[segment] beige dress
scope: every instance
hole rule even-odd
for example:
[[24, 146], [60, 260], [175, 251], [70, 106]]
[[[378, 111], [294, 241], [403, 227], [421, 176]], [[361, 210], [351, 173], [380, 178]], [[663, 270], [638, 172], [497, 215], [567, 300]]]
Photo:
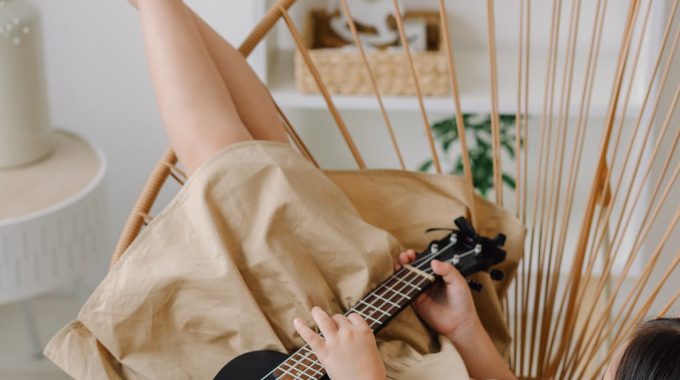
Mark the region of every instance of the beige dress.
[[[164, 210], [147, 226], [86, 302], [76, 319], [57, 334], [46, 347], [44, 354], [74, 378], [93, 379], [116, 378], [211, 379], [225, 363], [243, 352], [266, 349], [290, 352], [304, 344], [292, 327], [294, 317], [304, 317], [311, 324], [310, 310], [315, 304], [332, 313], [341, 313], [392, 273], [392, 258], [405, 246], [420, 248], [434, 237], [425, 235], [425, 227], [450, 225], [457, 215], [483, 216], [482, 233], [504, 229], [510, 239], [523, 239], [523, 229], [511, 216], [476, 197], [455, 177], [412, 174], [397, 171], [323, 172], [311, 165], [289, 146], [279, 143], [255, 141], [228, 146], [200, 167]], [[390, 378], [434, 378], [467, 379], [466, 369], [452, 344], [430, 334], [410, 308], [399, 314], [377, 338]], [[509, 341], [498, 299], [506, 284], [489, 284], [479, 298], [484, 322], [501, 351]], [[522, 244], [510, 244], [506, 271], [513, 271]]]

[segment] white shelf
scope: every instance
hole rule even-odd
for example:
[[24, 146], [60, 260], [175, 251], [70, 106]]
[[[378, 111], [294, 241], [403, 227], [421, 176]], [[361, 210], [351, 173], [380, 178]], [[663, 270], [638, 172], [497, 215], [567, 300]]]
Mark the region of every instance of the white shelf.
[[[489, 64], [486, 51], [474, 50], [456, 51], [456, 62], [460, 85], [462, 109], [465, 113], [490, 112], [490, 91]], [[326, 103], [320, 94], [306, 94], [298, 91], [295, 86], [293, 52], [286, 50], [275, 50], [270, 53], [268, 68], [268, 85], [275, 99], [282, 107], [301, 109], [327, 109]], [[498, 53], [499, 105], [501, 113], [515, 113], [517, 105], [517, 56], [513, 53]], [[601, 55], [597, 69], [590, 110], [591, 116], [602, 116], [607, 110], [611, 88], [605, 84], [611, 84], [616, 66], [616, 55]], [[546, 67], [544, 54], [537, 53], [530, 57], [531, 62], [529, 112], [535, 114], [543, 113]], [[378, 103], [374, 95], [332, 95], [333, 101], [339, 110], [377, 110]], [[569, 111], [572, 115], [580, 112], [583, 83], [585, 78], [586, 54], [577, 54], [573, 76], [571, 102]], [[416, 96], [390, 96], [382, 98], [388, 111], [420, 111]], [[439, 113], [454, 113], [454, 106], [451, 96], [444, 97], [425, 97], [425, 106], [428, 112]], [[639, 110], [641, 99], [640, 83], [635, 83], [629, 107], [629, 113]], [[557, 68], [555, 99], [560, 99], [564, 70], [562, 61]], [[558, 115], [560, 104], [555, 100], [554, 113]]]

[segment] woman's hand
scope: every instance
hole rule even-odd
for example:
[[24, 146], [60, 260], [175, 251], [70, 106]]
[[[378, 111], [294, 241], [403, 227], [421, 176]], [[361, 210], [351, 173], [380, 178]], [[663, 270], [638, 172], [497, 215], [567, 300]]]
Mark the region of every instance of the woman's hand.
[[313, 307], [312, 316], [323, 336], [318, 335], [301, 320], [296, 318], [293, 325], [303, 339], [312, 349], [332, 380], [386, 380], [386, 375], [384, 365], [378, 351], [373, 333], [363, 318], [357, 314], [351, 314], [347, 317], [337, 314], [331, 317], [319, 307]]
[[[471, 326], [475, 326], [478, 319], [474, 304], [467, 282], [454, 266], [435, 260], [431, 264], [433, 272], [442, 277], [443, 283], [433, 285], [430, 289], [416, 298], [413, 306], [418, 315], [433, 329], [440, 334], [446, 336], [455, 341], [458, 332]], [[399, 254], [397, 269], [402, 265], [408, 265], [416, 259], [416, 253], [412, 249]]]
[[[507, 363], [499, 354], [490, 338], [484, 329], [475, 310], [474, 302], [466, 281], [454, 266], [438, 261], [432, 261], [431, 266], [434, 273], [442, 277], [444, 283], [436, 284], [418, 297], [412, 305], [419, 316], [432, 328], [438, 333], [447, 337], [453, 342], [462, 358], [471, 377], [481, 379], [515, 379], [514, 375], [508, 368]], [[416, 257], [416, 253], [412, 250], [400, 253], [398, 259], [399, 263], [395, 268], [412, 263]]]

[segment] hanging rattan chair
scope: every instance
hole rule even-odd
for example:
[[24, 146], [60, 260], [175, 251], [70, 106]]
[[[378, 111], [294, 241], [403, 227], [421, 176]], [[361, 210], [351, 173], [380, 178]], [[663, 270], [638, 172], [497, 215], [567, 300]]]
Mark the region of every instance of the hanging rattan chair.
[[[661, 44], [652, 52], [644, 35], [654, 24], [649, 15], [655, 0], [595, 1], [595, 17], [587, 23], [580, 20], [581, 0], [550, 2], [552, 15], [532, 14], [532, 0], [517, 0], [520, 17], [513, 21], [518, 31], [516, 94], [515, 167], [517, 182], [512, 211], [527, 228], [524, 256], [503, 301], [508, 325], [513, 339], [508, 359], [513, 370], [520, 378], [597, 378], [616, 349], [642, 319], [678, 311], [677, 271], [680, 251], [669, 243], [680, 214], [680, 208], [672, 200], [680, 165], [674, 155], [680, 133], [678, 119], [674, 115], [680, 93], [680, 85], [669, 76], [680, 34], [677, 14], [678, 0], [674, 0], [659, 27]], [[288, 12], [295, 0], [277, 0], [239, 49], [247, 57], [281, 19], [287, 26], [303, 59], [360, 169], [367, 167]], [[597, 65], [601, 61], [600, 44], [608, 8], [626, 6], [628, 16], [614, 33], [622, 37], [608, 93], [609, 99], [599, 138], [586, 138]], [[149, 220], [152, 207], [169, 176], [182, 184], [185, 180], [173, 152], [168, 150], [154, 169], [127, 222], [112, 259], [113, 266]], [[498, 71], [493, 0], [486, 1], [487, 10], [490, 114], [492, 122], [495, 203], [503, 207], [502, 160], [500, 141]], [[471, 185], [472, 173], [464, 131], [462, 96], [457, 77], [466, 73], [457, 71], [444, 1], [438, 0], [451, 92], [451, 113], [455, 113], [463, 156], [465, 180]], [[403, 59], [412, 78], [436, 172], [442, 171], [414, 61], [405, 36], [403, 21], [399, 15], [396, 20], [404, 49]], [[530, 94], [530, 74], [535, 65], [531, 37], [538, 33], [549, 35], [545, 59], [547, 68], [538, 105], [536, 94]], [[357, 43], [378, 104], [403, 169], [404, 163], [366, 53]], [[305, 144], [279, 108], [290, 137], [302, 154], [316, 164]], [[550, 30], [530, 30], [534, 17], [551, 17]], [[578, 190], [588, 195], [585, 207], [577, 210], [574, 199]], [[632, 91], [642, 93], [639, 109], [629, 108]], [[645, 69], [651, 79], [648, 83], [636, 83], [636, 78]], [[581, 86], [573, 85], [576, 63], [580, 66]], [[530, 139], [529, 126], [540, 127], [539, 139]], [[651, 65], [639, 65], [639, 57], [652, 54]], [[355, 24], [349, 23], [355, 39], [360, 39]], [[590, 147], [598, 152], [596, 156], [583, 157]], [[668, 92], [674, 94], [670, 102], [661, 101]], [[349, 13], [346, 0], [342, 0], [342, 11]], [[588, 168], [592, 175], [581, 175]], [[561, 10], [568, 4], [569, 14]]]

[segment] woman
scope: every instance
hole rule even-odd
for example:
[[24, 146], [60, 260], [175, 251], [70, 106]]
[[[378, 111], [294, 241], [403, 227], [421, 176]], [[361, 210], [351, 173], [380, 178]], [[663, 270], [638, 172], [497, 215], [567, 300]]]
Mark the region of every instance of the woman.
[[[239, 53], [190, 10], [179, 0], [138, 0], [132, 2], [139, 10], [150, 71], [161, 114], [174, 151], [189, 173], [193, 173], [204, 162], [226, 146], [250, 140], [268, 140], [287, 143], [286, 133], [266, 89]], [[441, 263], [434, 263], [433, 270], [444, 278], [448, 285], [444, 294], [436, 297], [421, 297], [417, 306], [423, 318], [437, 331], [454, 341], [471, 375], [476, 378], [514, 378], [479, 322], [465, 281], [456, 270]], [[332, 326], [348, 327], [357, 325], [361, 332], [357, 342], [365, 348], [348, 354], [355, 355], [365, 349], [366, 356], [360, 355], [367, 365], [356, 367], [359, 372], [346, 376], [333, 370], [331, 361], [342, 360], [342, 354], [325, 362], [332, 378], [385, 378], [385, 372], [372, 336], [365, 322], [358, 315], [330, 317], [316, 307], [313, 315], [328, 338], [336, 332], [343, 337], [344, 328], [338, 330]], [[321, 352], [325, 349], [318, 338], [298, 320], [295, 327]], [[401, 264], [415, 260], [414, 250], [401, 253]], [[446, 319], [440, 319], [439, 313], [445, 313]]]

